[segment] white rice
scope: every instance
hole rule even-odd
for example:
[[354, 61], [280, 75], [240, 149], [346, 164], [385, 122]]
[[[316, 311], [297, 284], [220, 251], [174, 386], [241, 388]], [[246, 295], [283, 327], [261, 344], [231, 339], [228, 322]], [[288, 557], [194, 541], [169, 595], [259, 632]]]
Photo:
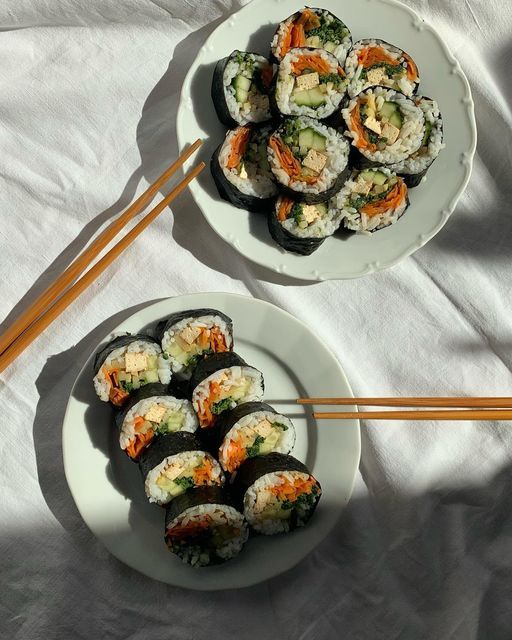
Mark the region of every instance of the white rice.
[[[332, 198], [329, 204], [329, 210], [335, 211], [342, 217], [345, 228], [368, 235], [372, 232], [394, 224], [403, 214], [407, 208], [407, 197], [396, 210], [391, 208], [375, 216], [369, 216], [350, 206], [350, 197], [356, 185], [354, 173], [345, 184], [341, 191]], [[389, 176], [394, 175], [392, 171], [387, 167], [377, 167], [374, 169]]]
[[272, 451], [280, 453], [287, 454], [292, 450], [295, 442], [295, 429], [290, 419], [283, 415], [268, 411], [257, 411], [243, 417], [236, 423], [232, 427], [225, 436], [219, 450], [219, 462], [225, 471], [228, 465], [228, 454], [229, 448], [232, 442], [240, 439], [246, 431], [250, 435], [255, 436], [257, 435], [253, 428], [261, 422], [266, 419], [271, 423], [277, 422], [286, 426], [287, 430], [282, 430], [278, 428], [280, 432], [280, 438], [277, 444]]
[[249, 535], [248, 526], [242, 514], [231, 506], [222, 504], [201, 504], [187, 509], [167, 525], [167, 534], [175, 527], [203, 521], [206, 514], [210, 517], [210, 529], [227, 526], [239, 532], [225, 541], [223, 545], [215, 549], [214, 557], [210, 557], [210, 550], [187, 544], [172, 546], [171, 550], [179, 556], [184, 562], [196, 567], [206, 566], [218, 558], [222, 560], [229, 560], [238, 554], [247, 540]]
[[[289, 482], [293, 482], [295, 478], [299, 478], [303, 480], [308, 480], [310, 476], [308, 474], [297, 471], [279, 471], [266, 474], [262, 476], [246, 491], [243, 502], [244, 506], [244, 514], [249, 524], [257, 531], [265, 535], [271, 535], [279, 533], [284, 533], [290, 530], [289, 518], [284, 519], [273, 517], [265, 517], [265, 510], [268, 504], [274, 500], [274, 496], [267, 490], [271, 487]], [[306, 524], [310, 510], [300, 508], [296, 509], [297, 519], [296, 526], [300, 527]], [[284, 512], [290, 516], [294, 510], [291, 509]], [[317, 498], [317, 502], [321, 494], [320, 489]]]
[[[309, 224], [305, 229], [298, 226], [293, 218], [287, 218], [282, 222], [280, 222], [281, 226], [294, 236], [300, 238], [324, 238], [333, 234], [339, 227], [342, 221], [342, 216], [340, 211], [334, 208], [328, 208], [327, 213], [314, 221], [313, 224]], [[276, 204], [276, 211], [278, 211], [279, 203], [279, 198]]]
[[414, 99], [415, 103], [422, 111], [426, 121], [432, 124], [431, 133], [426, 146], [422, 146], [410, 156], [401, 162], [390, 165], [390, 169], [397, 173], [407, 175], [416, 175], [426, 170], [438, 156], [440, 152], [445, 146], [443, 142], [443, 130], [442, 119], [437, 102], [428, 98], [420, 96]]
[[184, 417], [184, 421], [179, 431], [192, 433], [196, 431], [198, 426], [198, 421], [190, 401], [175, 398], [172, 396], [152, 396], [137, 403], [128, 411], [123, 422], [119, 438], [121, 449], [126, 449], [135, 436], [135, 429], [134, 422], [137, 417], [144, 417], [150, 410], [153, 406], [158, 405], [166, 409], [182, 413]]
[[226, 322], [219, 316], [208, 315], [204, 316], [189, 318], [185, 318], [168, 328], [164, 333], [162, 340], [162, 344], [163, 350], [169, 355], [171, 370], [175, 373], [179, 372], [186, 366], [175, 358], [175, 357], [168, 353], [170, 346], [176, 342], [175, 336], [188, 327], [194, 329], [212, 329], [218, 326], [225, 339], [226, 345], [229, 351], [232, 346], [232, 337], [228, 329]]
[[[346, 135], [352, 138], [352, 145], [356, 147], [360, 153], [373, 162], [386, 165], [404, 160], [421, 146], [424, 133], [424, 118], [422, 110], [410, 99], [393, 90], [377, 86], [369, 89], [352, 99], [346, 108], [341, 111], [348, 128]], [[357, 147], [359, 136], [357, 132], [351, 129], [351, 113], [363, 96], [374, 94], [377, 100], [382, 97], [384, 101], [389, 101], [398, 103], [403, 120], [398, 139], [392, 145], [386, 145], [385, 150], [368, 151]]]
[[169, 384], [171, 377], [170, 362], [164, 358], [160, 346], [152, 342], [148, 342], [140, 340], [136, 340], [127, 345], [116, 349], [110, 353], [101, 365], [100, 369], [93, 380], [96, 392], [100, 400], [107, 402], [109, 399], [109, 393], [111, 385], [103, 370], [105, 366], [109, 367], [115, 359], [124, 358], [126, 353], [142, 353], [147, 356], [156, 355], [158, 356], [157, 368], [159, 380], [162, 384]]
[[[257, 123], [269, 120], [271, 117], [269, 105], [269, 96], [258, 91], [253, 83], [248, 95], [248, 99], [245, 103], [241, 104], [236, 100], [235, 93], [235, 89], [232, 85], [233, 79], [238, 75], [242, 75], [249, 79], [252, 79], [253, 73], [249, 66], [245, 62], [241, 64], [232, 57], [226, 65], [223, 75], [224, 94], [230, 114], [235, 121], [242, 125], [249, 123]], [[254, 54], [244, 54], [254, 60], [254, 68], [260, 68], [267, 65], [268, 61], [262, 56]]]
[[[231, 409], [243, 402], [257, 401], [262, 399], [263, 393], [263, 378], [262, 373], [249, 366], [234, 366], [225, 369], [221, 369], [206, 378], [193, 390], [192, 399], [192, 403], [196, 413], [203, 413], [204, 409], [204, 401], [209, 399], [211, 382], [218, 382], [220, 386], [226, 393], [226, 397], [229, 397], [229, 391], [232, 386], [233, 381], [241, 379], [243, 377], [249, 380], [249, 387], [247, 392], [243, 398], [236, 402], [232, 403]], [[227, 379], [223, 379], [226, 374]]]
[[[248, 174], [248, 178], [241, 178], [237, 173], [235, 169], [228, 169], [226, 165], [230, 154], [232, 138], [236, 135], [237, 128], [227, 133], [226, 137], [219, 153], [219, 164], [227, 180], [243, 194], [260, 198], [268, 198], [277, 195], [278, 189], [275, 183], [271, 172], [262, 170], [256, 163], [244, 163]], [[263, 135], [267, 128], [261, 129], [261, 135]], [[270, 127], [268, 131], [270, 134]]]
[[[344, 95], [346, 87], [346, 81], [336, 87], [331, 83], [326, 85], [328, 91], [324, 94], [325, 100], [325, 104], [315, 108], [305, 105], [300, 106], [295, 103], [293, 99], [293, 91], [295, 83], [295, 77], [292, 71], [292, 66], [296, 62], [306, 53], [311, 53], [306, 49], [294, 48], [285, 55], [279, 66], [276, 88], [275, 97], [277, 105], [281, 113], [288, 115], [304, 115], [319, 119], [325, 118], [332, 114], [339, 105]], [[338, 62], [335, 56], [319, 48], [317, 55], [330, 65], [329, 73], [338, 74]]]
[[326, 138], [326, 148], [327, 162], [315, 183], [311, 184], [291, 179], [287, 172], [281, 166], [272, 148], [268, 147], [269, 160], [272, 171], [278, 182], [300, 193], [317, 194], [324, 192], [333, 186], [340, 175], [346, 167], [348, 162], [349, 146], [347, 142], [339, 132], [309, 117], [301, 116], [299, 118], [303, 129], [311, 128]]
[[198, 456], [209, 459], [213, 466], [212, 480], [211, 485], [223, 485], [225, 481], [224, 475], [218, 462], [208, 452], [198, 450], [196, 451], [186, 451], [171, 456], [167, 456], [161, 463], [149, 471], [145, 480], [145, 492], [150, 502], [162, 505], [167, 503], [172, 499], [168, 492], [161, 488], [156, 481], [169, 465], [177, 462], [183, 470], [192, 470], [196, 465], [196, 461]]
[[[296, 16], [294, 13], [291, 17], [280, 23], [271, 43], [271, 49], [273, 54], [277, 60], [281, 60], [283, 56], [281, 52], [282, 48], [281, 44], [284, 37], [288, 30], [290, 24]], [[335, 49], [333, 53], [339, 61], [340, 65], [344, 64], [348, 52], [352, 44], [352, 40], [348, 28], [344, 25], [346, 29], [347, 33], [341, 42]], [[317, 16], [323, 15], [327, 24], [330, 24], [336, 20], [336, 17], [327, 10], [316, 8], [312, 9]], [[306, 46], [316, 48], [310, 43], [306, 42]]]
[[[358, 63], [358, 53], [370, 46], [378, 46], [383, 48], [389, 56], [395, 60], [397, 65], [399, 64], [403, 66], [405, 71], [407, 68], [407, 63], [402, 50], [388, 43], [374, 39], [366, 39], [356, 42], [348, 54], [345, 63], [345, 71], [349, 80], [348, 93], [351, 98], [355, 97], [359, 93], [373, 84], [366, 79], [361, 79], [361, 75], [364, 67]], [[409, 81], [405, 72], [398, 82], [389, 77], [384, 77], [379, 83], [380, 85], [397, 90], [408, 96], [412, 96], [416, 88], [420, 78], [418, 76], [418, 82]]]

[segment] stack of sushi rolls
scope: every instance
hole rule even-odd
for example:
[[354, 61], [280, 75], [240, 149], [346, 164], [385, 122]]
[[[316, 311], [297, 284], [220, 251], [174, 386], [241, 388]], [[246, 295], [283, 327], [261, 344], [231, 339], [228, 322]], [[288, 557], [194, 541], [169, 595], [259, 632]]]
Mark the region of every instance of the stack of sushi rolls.
[[99, 398], [110, 403], [114, 410], [113, 422], [119, 435], [119, 446], [139, 468], [147, 499], [166, 510], [164, 539], [168, 549], [185, 562], [195, 567], [214, 565], [235, 557], [241, 551], [251, 532], [268, 535], [287, 532], [305, 525], [311, 517], [321, 495], [320, 485], [303, 464], [291, 456], [296, 436], [293, 422], [263, 401], [264, 381], [262, 373], [234, 352], [233, 325], [231, 318], [217, 309], [201, 308], [175, 313], [157, 323], [154, 332], [157, 338], [144, 334], [118, 336], [99, 351], [94, 362], [94, 385]]
[[[327, 238], [341, 229], [368, 234], [390, 226], [398, 221], [407, 208], [409, 201], [407, 190], [419, 185], [444, 146], [442, 117], [436, 100], [419, 95], [420, 72], [413, 58], [400, 47], [377, 38], [366, 38], [353, 42], [350, 30], [341, 19], [325, 9], [305, 7], [279, 23], [271, 44], [270, 58], [237, 50], [217, 64], [212, 83], [212, 97], [220, 122], [231, 128], [212, 157], [211, 170], [220, 196], [240, 208], [266, 214], [270, 235], [284, 250], [306, 256], [317, 250]], [[378, 206], [367, 198], [379, 193], [364, 193], [366, 211], [338, 205], [346, 200], [341, 194], [354, 187], [354, 170], [383, 168], [382, 174], [400, 184], [400, 199]], [[361, 181], [356, 187], [367, 189]]]

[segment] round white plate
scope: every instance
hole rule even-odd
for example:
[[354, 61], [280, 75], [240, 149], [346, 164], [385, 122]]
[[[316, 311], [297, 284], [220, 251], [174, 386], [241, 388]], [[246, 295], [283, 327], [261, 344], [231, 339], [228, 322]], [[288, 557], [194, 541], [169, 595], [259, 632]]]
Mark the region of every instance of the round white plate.
[[184, 564], [167, 550], [164, 540], [164, 510], [147, 502], [138, 468], [120, 449], [113, 425], [110, 407], [96, 399], [92, 382], [92, 354], [75, 382], [68, 404], [63, 426], [63, 453], [66, 478], [80, 513], [91, 530], [118, 559], [152, 578], [174, 585], [193, 589], [212, 590], [243, 587], [271, 578], [294, 566], [320, 542], [334, 525], [350, 497], [360, 455], [360, 434], [358, 421], [326, 421], [317, 425], [310, 410], [294, 404], [295, 397], [351, 396], [352, 392], [339, 363], [317, 336], [301, 322], [277, 307], [256, 299], [225, 293], [209, 293], [177, 297], [156, 303], [135, 314], [116, 328], [114, 333], [148, 331], [161, 319], [171, 313], [191, 308], [214, 307], [228, 314], [234, 321], [235, 350], [248, 362], [263, 372], [265, 381], [265, 400], [293, 419], [298, 433], [293, 455], [306, 462], [323, 487], [323, 495], [313, 519], [307, 527], [285, 536], [251, 538], [238, 558], [221, 566], [196, 569]]
[[[410, 192], [411, 205], [405, 216], [396, 224], [370, 236], [358, 235], [328, 238], [320, 248], [310, 256], [305, 257], [285, 252], [270, 238], [264, 215], [250, 214], [220, 199], [209, 171], [205, 170], [190, 186], [194, 199], [215, 232], [247, 258], [274, 271], [297, 278], [315, 280], [354, 278], [392, 266], [422, 246], [440, 230], [453, 210], [469, 179], [476, 142], [474, 107], [468, 82], [460, 66], [436, 32], [406, 6], [393, 0], [325, 0], [317, 5], [330, 10], [344, 20], [351, 31], [354, 40], [374, 36], [396, 44], [412, 55], [419, 67], [421, 76], [420, 93], [437, 99], [443, 116], [446, 147], [430, 170], [426, 182]], [[210, 95], [212, 74], [216, 62], [236, 49], [254, 51], [268, 56], [272, 36], [277, 24], [300, 7], [296, 0], [254, 0], [219, 26], [210, 36], [192, 64], [184, 82], [177, 118], [177, 132], [180, 149], [201, 136], [205, 141], [199, 156], [208, 164], [212, 153], [224, 137], [225, 128], [218, 122]]]

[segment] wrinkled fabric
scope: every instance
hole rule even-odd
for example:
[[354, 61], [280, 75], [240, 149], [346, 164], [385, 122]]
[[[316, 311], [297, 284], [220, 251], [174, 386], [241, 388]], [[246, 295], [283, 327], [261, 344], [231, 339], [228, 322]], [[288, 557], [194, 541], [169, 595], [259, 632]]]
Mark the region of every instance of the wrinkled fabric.
[[[353, 497], [332, 534], [292, 571], [250, 589], [199, 594], [155, 582], [122, 565], [95, 539], [81, 519], [67, 487], [62, 464], [61, 427], [70, 387], [84, 360], [107, 332], [146, 302], [169, 296], [209, 290], [243, 293], [275, 303], [310, 325], [338, 356], [357, 395], [507, 395], [512, 387], [511, 240], [512, 6], [495, 0], [412, 0], [408, 3], [437, 28], [459, 59], [471, 83], [480, 130], [472, 180], [447, 225], [428, 245], [393, 269], [355, 281], [307, 284], [285, 279], [245, 260], [213, 234], [187, 192], [162, 216], [1, 377], [2, 409], [0, 531], [0, 637], [23, 640], [53, 638], [207, 639], [263, 638], [270, 640], [509, 640], [512, 636], [511, 584], [512, 576], [511, 423], [362, 422], [362, 457]], [[10, 322], [52, 280], [104, 225], [148, 185], [177, 154], [175, 117], [182, 81], [197, 51], [214, 28], [242, 4], [236, 1], [108, 0], [4, 0], [0, 7], [0, 236], [1, 316]]]

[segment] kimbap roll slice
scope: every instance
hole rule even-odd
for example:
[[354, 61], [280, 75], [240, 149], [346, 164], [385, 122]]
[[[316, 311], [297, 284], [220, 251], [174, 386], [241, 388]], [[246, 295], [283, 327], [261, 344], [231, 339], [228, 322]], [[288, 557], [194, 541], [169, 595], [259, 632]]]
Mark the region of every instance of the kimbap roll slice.
[[168, 386], [155, 383], [145, 386], [134, 392], [122, 409], [115, 414], [115, 421], [120, 433], [119, 438], [120, 446], [132, 460], [137, 460], [145, 448], [150, 445], [154, 438], [159, 435], [181, 431], [194, 433], [199, 425], [191, 401], [179, 399], [170, 394]]
[[307, 524], [314, 512], [322, 493], [320, 485], [304, 464], [291, 456], [278, 453], [272, 453], [265, 456], [250, 459], [243, 463], [237, 473], [234, 484], [234, 488], [242, 498], [244, 515], [251, 527], [260, 534], [269, 535], [287, 532]]
[[247, 402], [261, 400], [264, 389], [263, 376], [261, 372], [245, 363], [235, 352], [214, 354], [204, 360], [199, 362], [191, 378], [192, 402], [199, 420], [200, 428], [210, 428], [214, 426], [216, 419], [222, 412]]
[[207, 452], [203, 450], [197, 437], [193, 434], [181, 431], [156, 437], [150, 446], [141, 453], [139, 464], [144, 481], [145, 492], [150, 502], [164, 505], [191, 488], [201, 486], [223, 485], [225, 481], [224, 475], [218, 462]]
[[261, 123], [271, 119], [269, 103], [269, 92], [273, 76], [273, 67], [266, 58], [258, 54], [235, 50], [230, 55], [217, 63], [213, 76], [211, 92], [212, 98], [219, 120], [229, 128], [250, 123]]
[[271, 50], [273, 57], [280, 62], [292, 47], [302, 47], [321, 48], [333, 54], [338, 60], [340, 64], [344, 63], [348, 51], [352, 45], [352, 39], [348, 27], [338, 18], [326, 9], [306, 7], [295, 13], [279, 24], [271, 44]]
[[242, 514], [235, 506], [231, 498], [222, 487], [211, 486], [191, 489], [174, 499], [166, 508], [165, 531], [165, 541], [169, 550], [191, 566], [200, 567], [222, 563], [238, 555], [248, 538], [249, 532], [247, 524]]
[[398, 176], [386, 167], [379, 167], [354, 172], [343, 188], [330, 203], [330, 209], [341, 215], [345, 229], [367, 233], [379, 230], [394, 224], [405, 212], [409, 203], [407, 186], [402, 178]]
[[354, 150], [354, 165], [358, 167], [393, 164], [404, 160], [420, 148], [425, 132], [425, 119], [422, 111], [411, 99], [396, 91], [377, 86], [367, 89], [348, 102], [347, 106], [341, 111], [348, 129], [346, 135], [352, 138], [352, 146]]
[[411, 56], [401, 49], [382, 40], [374, 39], [364, 39], [356, 42], [348, 53], [345, 64], [345, 70], [349, 82], [348, 93], [351, 98], [372, 85], [381, 85], [399, 91], [407, 96], [411, 96], [417, 92], [420, 80], [418, 69]]
[[248, 402], [223, 413], [219, 418], [216, 427], [219, 431], [221, 442], [218, 451], [218, 459], [225, 472], [234, 473], [245, 460], [261, 455], [276, 452], [287, 454], [292, 450], [295, 442], [295, 429], [291, 420], [285, 416], [277, 412], [268, 404], [261, 402]]
[[284, 57], [279, 66], [272, 98], [273, 107], [282, 115], [307, 116], [319, 119], [327, 118], [338, 108], [346, 90], [347, 83], [345, 74], [336, 57], [323, 49], [293, 48]]
[[268, 156], [271, 169], [276, 179], [286, 194], [293, 198], [302, 200], [307, 204], [314, 204], [328, 199], [340, 189], [345, 179], [345, 171], [348, 162], [349, 146], [344, 137], [336, 130], [326, 126], [311, 118], [301, 116], [286, 119], [270, 137], [268, 147]]
[[115, 406], [120, 407], [125, 403], [131, 394], [142, 386], [151, 383], [169, 384], [171, 377], [170, 362], [163, 357], [162, 349], [157, 341], [147, 335], [128, 335], [116, 337], [97, 353], [94, 362], [94, 385], [97, 394], [101, 401], [110, 402]]
[[276, 201], [274, 208], [269, 212], [268, 219], [269, 230], [272, 237], [284, 250], [302, 255], [309, 255], [319, 248], [326, 238], [330, 236], [339, 228], [341, 221], [341, 213], [334, 208], [329, 208], [327, 201], [314, 204], [308, 204], [301, 200], [296, 201], [286, 196], [279, 196]]
[[192, 309], [172, 314], [157, 325], [157, 337], [160, 341], [163, 351], [163, 356], [169, 358], [171, 369], [174, 374], [181, 379], [189, 380], [193, 369], [198, 362], [206, 356], [215, 353], [230, 351], [233, 347], [233, 331], [231, 318], [216, 309], [204, 308], [200, 309]]
[[254, 212], [266, 211], [272, 198], [277, 195], [278, 189], [269, 165], [267, 154], [267, 144], [272, 129], [266, 125], [259, 127], [246, 125], [228, 132], [223, 143], [219, 146], [212, 157], [211, 164], [211, 172], [217, 187], [220, 196], [237, 207]]
[[444, 147], [443, 138], [443, 126], [442, 117], [437, 102], [428, 97], [420, 96], [414, 99], [415, 104], [422, 110], [425, 120], [425, 133], [420, 148], [403, 161], [395, 164], [390, 165], [390, 169], [403, 177], [408, 187], [410, 188], [418, 186], [432, 164]]

